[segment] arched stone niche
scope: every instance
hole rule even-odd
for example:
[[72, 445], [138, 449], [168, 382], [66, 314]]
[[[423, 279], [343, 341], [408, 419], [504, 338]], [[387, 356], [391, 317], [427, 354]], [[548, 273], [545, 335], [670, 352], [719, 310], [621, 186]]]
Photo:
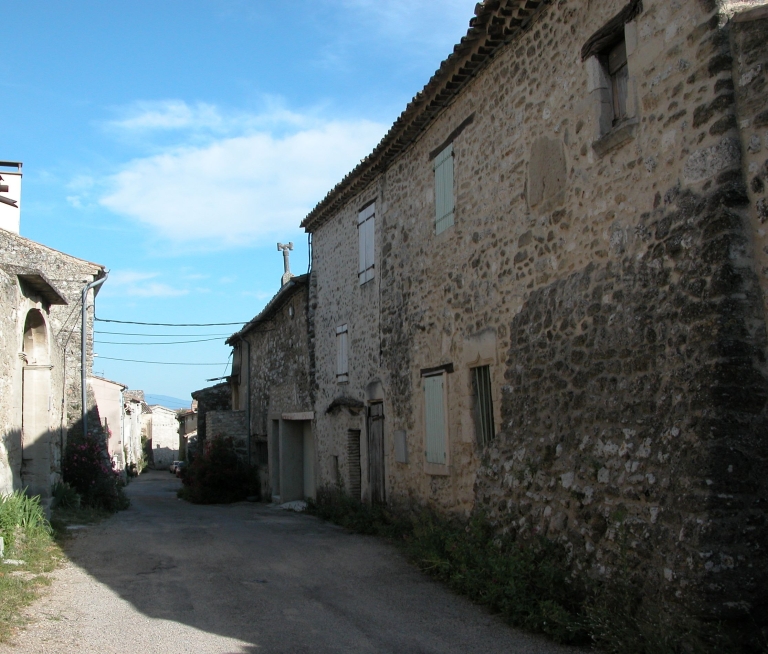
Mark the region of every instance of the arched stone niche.
[[380, 402], [384, 400], [384, 391], [383, 386], [380, 380], [377, 379], [370, 382], [366, 385], [365, 392], [366, 402]]
[[40, 495], [44, 500], [50, 496], [51, 476], [51, 429], [50, 425], [51, 395], [51, 370], [47, 326], [42, 312], [37, 309], [31, 309], [26, 316], [22, 344], [24, 359], [22, 382], [22, 461], [21, 472], [22, 484], [30, 495]]

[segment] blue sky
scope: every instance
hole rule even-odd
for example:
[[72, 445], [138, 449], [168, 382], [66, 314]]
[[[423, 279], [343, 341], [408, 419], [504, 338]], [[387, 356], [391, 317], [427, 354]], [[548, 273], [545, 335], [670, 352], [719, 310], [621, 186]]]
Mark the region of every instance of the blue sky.
[[[4, 111], [0, 159], [24, 161], [21, 235], [106, 266], [111, 275], [97, 298], [97, 315], [103, 318], [138, 322], [193, 323], [241, 322], [253, 318], [278, 289], [283, 262], [275, 243], [293, 241], [292, 270], [299, 275], [307, 269], [306, 236], [298, 225], [304, 216], [377, 142], [466, 31], [475, 0], [183, 0], [46, 0], [28, 0], [3, 5], [4, 63], [0, 82]], [[97, 323], [99, 332], [122, 332], [129, 335], [97, 333], [95, 372], [148, 392], [186, 398], [210, 378], [226, 375], [229, 350], [222, 341], [238, 327], [164, 328]], [[219, 364], [214, 366], [165, 366], [114, 361], [110, 359]], [[186, 344], [127, 345], [121, 343], [160, 343], [201, 339], [215, 340]]]

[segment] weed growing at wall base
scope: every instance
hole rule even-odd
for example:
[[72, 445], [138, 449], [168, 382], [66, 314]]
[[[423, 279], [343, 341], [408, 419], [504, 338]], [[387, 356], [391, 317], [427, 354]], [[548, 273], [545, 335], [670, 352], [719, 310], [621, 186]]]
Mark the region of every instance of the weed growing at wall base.
[[[559, 643], [580, 644], [591, 643], [601, 651], [612, 654], [702, 654], [710, 652], [721, 654], [749, 651], [739, 647], [716, 625], [705, 625], [693, 619], [681, 620], [678, 611], [665, 611], [656, 598], [642, 598], [632, 583], [629, 572], [619, 570], [613, 579], [598, 581], [574, 569], [566, 549], [561, 545], [542, 537], [520, 542], [500, 534], [481, 513], [465, 521], [438, 514], [428, 509], [401, 509], [365, 504], [346, 495], [340, 488], [318, 489], [316, 501], [308, 501], [307, 512], [359, 533], [386, 537], [403, 548], [410, 561], [422, 571], [439, 579], [455, 591], [501, 615], [510, 625], [545, 634]], [[768, 652], [765, 647], [756, 651]]]
[[565, 549], [542, 538], [528, 545], [520, 545], [507, 538], [499, 538], [481, 515], [464, 522], [441, 516], [427, 509], [412, 511], [388, 509], [380, 506], [369, 506], [350, 498], [336, 488], [318, 490], [316, 501], [308, 502], [308, 512], [361, 533], [385, 536], [401, 546], [411, 562], [423, 571], [443, 581], [456, 591], [502, 615], [510, 624], [546, 634], [560, 643], [589, 643], [583, 608], [586, 591], [572, 579]]
[[44, 574], [53, 570], [60, 560], [61, 552], [53, 541], [51, 529], [45, 517], [38, 497], [31, 498], [21, 491], [0, 498], [0, 533], [5, 545], [5, 558], [0, 557], [0, 642], [4, 642], [11, 638], [13, 627], [21, 624], [20, 611], [37, 597], [41, 588], [50, 583], [50, 579]]

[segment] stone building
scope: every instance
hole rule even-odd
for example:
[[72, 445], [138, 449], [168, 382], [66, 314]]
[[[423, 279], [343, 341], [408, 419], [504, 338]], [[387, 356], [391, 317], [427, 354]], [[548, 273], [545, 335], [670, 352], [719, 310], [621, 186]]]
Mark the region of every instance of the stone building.
[[[44, 505], [48, 506], [51, 486], [60, 478], [61, 458], [69, 430], [81, 428], [81, 304], [84, 287], [106, 277], [103, 266], [71, 256], [25, 238], [7, 228], [0, 228], [0, 494], [27, 487], [31, 494], [40, 494]], [[87, 291], [86, 346], [86, 375], [92, 370], [93, 306], [98, 286]], [[18, 217], [4, 215], [2, 225], [17, 230], [19, 223]], [[15, 208], [3, 202], [3, 210]], [[4, 187], [0, 182], [0, 197]]]
[[195, 391], [191, 395], [193, 400], [197, 402], [198, 411], [197, 444], [196, 448], [198, 452], [202, 451], [208, 435], [207, 423], [208, 412], [232, 411], [232, 394], [231, 387], [229, 382], [223, 382], [216, 385]]
[[88, 377], [88, 383], [93, 392], [100, 419], [104, 432], [107, 436], [107, 445], [110, 458], [115, 469], [120, 471], [124, 470], [126, 464], [123, 444], [124, 440], [123, 428], [125, 407], [124, 405], [123, 392], [128, 386], [117, 382], [97, 376]]
[[150, 405], [147, 412], [142, 413], [142, 428], [152, 453], [152, 458], [151, 462], [156, 469], [167, 469], [174, 460], [178, 460], [179, 448], [178, 423], [175, 410], [159, 405]]
[[178, 433], [179, 435], [179, 460], [187, 461], [187, 453], [191, 441], [191, 449], [194, 450], [196, 445], [197, 437], [198, 420], [197, 401], [193, 400], [190, 408], [177, 411], [177, 419], [179, 423]]
[[487, 0], [477, 6], [469, 31], [373, 151], [301, 223], [313, 238], [311, 294], [317, 484], [341, 482], [353, 493], [374, 500], [428, 503], [447, 512], [483, 511], [498, 527], [522, 539], [541, 534], [564, 543], [584, 572], [610, 579], [626, 556], [650, 596], [684, 604], [697, 617], [765, 625], [768, 594], [766, 496], [766, 288], [768, 248], [766, 237], [768, 15], [762, 2], [627, 0]]
[[126, 466], [136, 465], [136, 472], [140, 472], [139, 467], [139, 462], [142, 457], [143, 448], [142, 439], [142, 414], [150, 411], [144, 400], [144, 392], [139, 390], [125, 390], [123, 394], [124, 409], [123, 411], [121, 433], [126, 455]]
[[262, 497], [272, 497], [274, 501], [286, 502], [315, 496], [315, 446], [314, 442], [310, 336], [308, 313], [308, 275], [292, 276], [286, 267], [286, 275], [279, 291], [258, 315], [226, 341], [233, 347], [233, 365], [231, 378], [233, 405], [232, 417], [241, 416], [243, 437], [250, 435], [250, 449], [246, 456], [253, 465], [258, 465], [262, 487]]

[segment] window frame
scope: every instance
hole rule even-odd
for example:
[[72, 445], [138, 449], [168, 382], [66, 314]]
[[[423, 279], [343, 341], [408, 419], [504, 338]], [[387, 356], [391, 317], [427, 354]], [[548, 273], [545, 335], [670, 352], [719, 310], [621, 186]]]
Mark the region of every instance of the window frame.
[[357, 224], [358, 230], [358, 253], [359, 257], [358, 270], [358, 277], [359, 285], [362, 286], [375, 278], [375, 201], [372, 201], [361, 209], [358, 214]]

